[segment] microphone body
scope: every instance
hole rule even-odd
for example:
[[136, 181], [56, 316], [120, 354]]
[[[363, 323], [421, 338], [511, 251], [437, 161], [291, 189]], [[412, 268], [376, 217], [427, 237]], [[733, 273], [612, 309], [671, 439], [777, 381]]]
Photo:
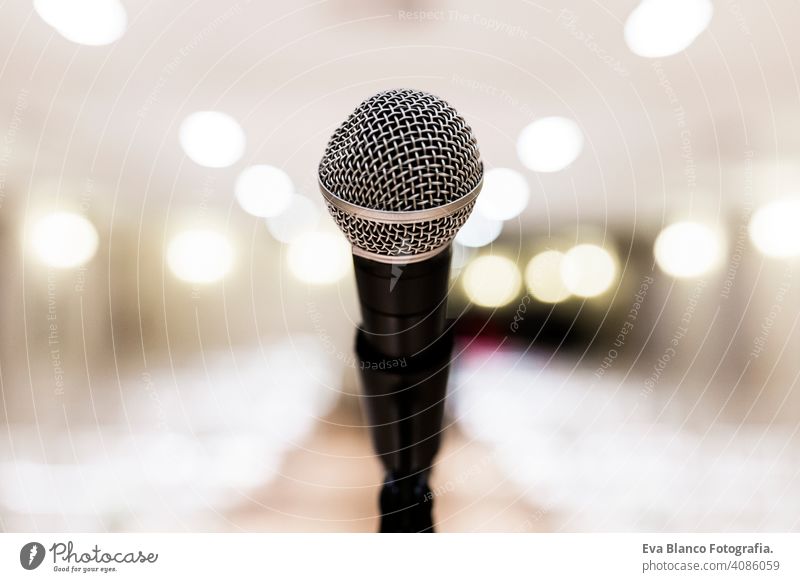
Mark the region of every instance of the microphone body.
[[362, 318], [361, 329], [368, 344], [375, 350], [390, 358], [410, 357], [426, 349], [440, 337], [445, 329], [451, 258], [451, 249], [449, 245], [444, 251], [423, 261], [404, 265], [390, 264], [355, 255], [353, 261]]
[[442, 422], [453, 339], [451, 330], [446, 333], [446, 314], [451, 256], [449, 244], [444, 251], [426, 260], [406, 265], [389, 264], [354, 255], [354, 264], [362, 321], [356, 336], [356, 352], [359, 358], [363, 408], [369, 424], [373, 447], [385, 470], [384, 487], [380, 498], [381, 532], [433, 532], [432, 508], [433, 501], [428, 482], [431, 466], [440, 446]]
[[364, 411], [369, 423], [373, 446], [386, 472], [380, 499], [382, 532], [433, 532], [432, 499], [428, 478], [439, 446], [453, 337], [446, 318], [452, 240], [471, 213], [483, 182], [483, 166], [471, 128], [449, 104], [428, 93], [405, 89], [385, 91], [365, 100], [333, 133], [319, 166], [319, 185], [331, 216], [351, 243], [362, 318], [356, 337]]
[[453, 342], [452, 330], [448, 330], [433, 344], [412, 356], [405, 356], [399, 360], [399, 365], [380, 367], [381, 354], [373, 350], [364, 331], [359, 329], [356, 336], [356, 350], [361, 364], [362, 404], [369, 427], [373, 447], [385, 470], [384, 485], [380, 498], [381, 532], [434, 532], [432, 515], [433, 497], [428, 483], [432, 465], [440, 445], [450, 359]]

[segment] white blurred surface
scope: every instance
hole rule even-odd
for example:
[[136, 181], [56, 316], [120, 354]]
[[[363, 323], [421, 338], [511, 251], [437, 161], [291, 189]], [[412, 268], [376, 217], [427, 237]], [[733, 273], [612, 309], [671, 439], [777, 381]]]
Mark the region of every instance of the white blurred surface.
[[693, 403], [682, 396], [644, 395], [631, 383], [600, 379], [583, 371], [571, 371], [551, 362], [514, 351], [493, 353], [488, 350], [466, 357], [451, 387], [452, 408], [467, 436], [488, 445], [505, 476], [533, 506], [543, 508], [558, 531], [782, 531], [798, 529], [800, 471], [795, 461], [800, 450], [796, 425], [737, 424], [718, 420], [710, 410], [705, 422], [687, 421]]

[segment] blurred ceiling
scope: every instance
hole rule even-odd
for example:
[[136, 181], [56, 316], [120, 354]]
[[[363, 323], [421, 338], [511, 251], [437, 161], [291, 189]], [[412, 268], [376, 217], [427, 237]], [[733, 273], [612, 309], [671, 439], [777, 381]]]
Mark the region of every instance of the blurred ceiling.
[[[747, 172], [755, 168], [755, 197], [769, 198], [795, 186], [799, 174], [790, 160], [800, 151], [800, 117], [796, 114], [800, 91], [792, 56], [800, 53], [800, 39], [786, 27], [800, 18], [797, 2], [716, 2], [712, 24], [685, 52], [658, 60], [634, 56], [623, 39], [624, 22], [637, 0], [550, 2], [315, 1], [218, 3], [207, 0], [161, 2], [125, 0], [129, 29], [118, 42], [105, 46], [83, 46], [69, 42], [44, 23], [27, 0], [4, 2], [0, 31], [1, 67], [0, 133], [17, 126], [2, 163], [4, 198], [18, 195], [34, 206], [53, 197], [70, 203], [89, 189], [97, 203], [117, 210], [114, 218], [200, 203], [241, 213], [233, 203], [232, 186], [237, 172], [250, 163], [269, 163], [286, 168], [301, 191], [316, 198], [315, 168], [328, 135], [360, 100], [382, 88], [409, 86], [441, 94], [473, 123], [487, 165], [524, 169], [516, 157], [515, 140], [523, 126], [542, 115], [562, 115], [577, 120], [587, 139], [582, 156], [566, 170], [553, 174], [526, 173], [532, 186], [532, 201], [521, 220], [532, 227], [568, 221], [660, 223], [675, 216], [696, 213], [722, 215], [749, 195]], [[177, 129], [182, 119], [195, 110], [217, 109], [231, 114], [244, 126], [248, 144], [244, 158], [231, 168], [208, 170], [186, 159], [178, 144]]]

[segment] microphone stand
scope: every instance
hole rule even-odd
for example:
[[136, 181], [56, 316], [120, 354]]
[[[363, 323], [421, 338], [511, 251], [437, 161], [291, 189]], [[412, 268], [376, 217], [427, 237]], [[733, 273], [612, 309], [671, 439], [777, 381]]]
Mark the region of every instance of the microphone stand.
[[424, 261], [400, 267], [354, 256], [354, 264], [361, 303], [362, 323], [357, 332], [355, 345], [362, 389], [361, 401], [369, 424], [373, 447], [384, 468], [385, 476], [380, 498], [381, 521], [380, 532], [433, 532], [433, 497], [428, 483], [434, 460], [439, 449], [453, 339], [452, 327], [446, 325], [446, 309], [451, 251], [449, 247], [441, 253]]

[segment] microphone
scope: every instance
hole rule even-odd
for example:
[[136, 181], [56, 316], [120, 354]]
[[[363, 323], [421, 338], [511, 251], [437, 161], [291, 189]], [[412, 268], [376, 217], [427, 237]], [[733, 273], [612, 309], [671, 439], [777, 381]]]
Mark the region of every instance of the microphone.
[[351, 244], [363, 321], [361, 327], [370, 345], [389, 356], [398, 357], [413, 355], [439, 337], [444, 329], [449, 271], [450, 243], [471, 213], [483, 181], [483, 166], [474, 135], [465, 121], [448, 103], [428, 93], [407, 89], [383, 91], [364, 101], [335, 131], [326, 148], [319, 167], [319, 184], [330, 213]]
[[370, 422], [373, 444], [387, 472], [381, 498], [381, 531], [433, 531], [428, 475], [439, 444], [453, 336], [446, 319], [452, 240], [471, 213], [483, 182], [483, 165], [472, 129], [453, 107], [434, 95], [410, 89], [396, 89], [381, 92], [363, 101], [334, 132], [325, 149], [318, 171], [320, 188], [330, 214], [351, 244], [362, 319], [356, 338], [356, 349], [361, 367], [362, 399]]

